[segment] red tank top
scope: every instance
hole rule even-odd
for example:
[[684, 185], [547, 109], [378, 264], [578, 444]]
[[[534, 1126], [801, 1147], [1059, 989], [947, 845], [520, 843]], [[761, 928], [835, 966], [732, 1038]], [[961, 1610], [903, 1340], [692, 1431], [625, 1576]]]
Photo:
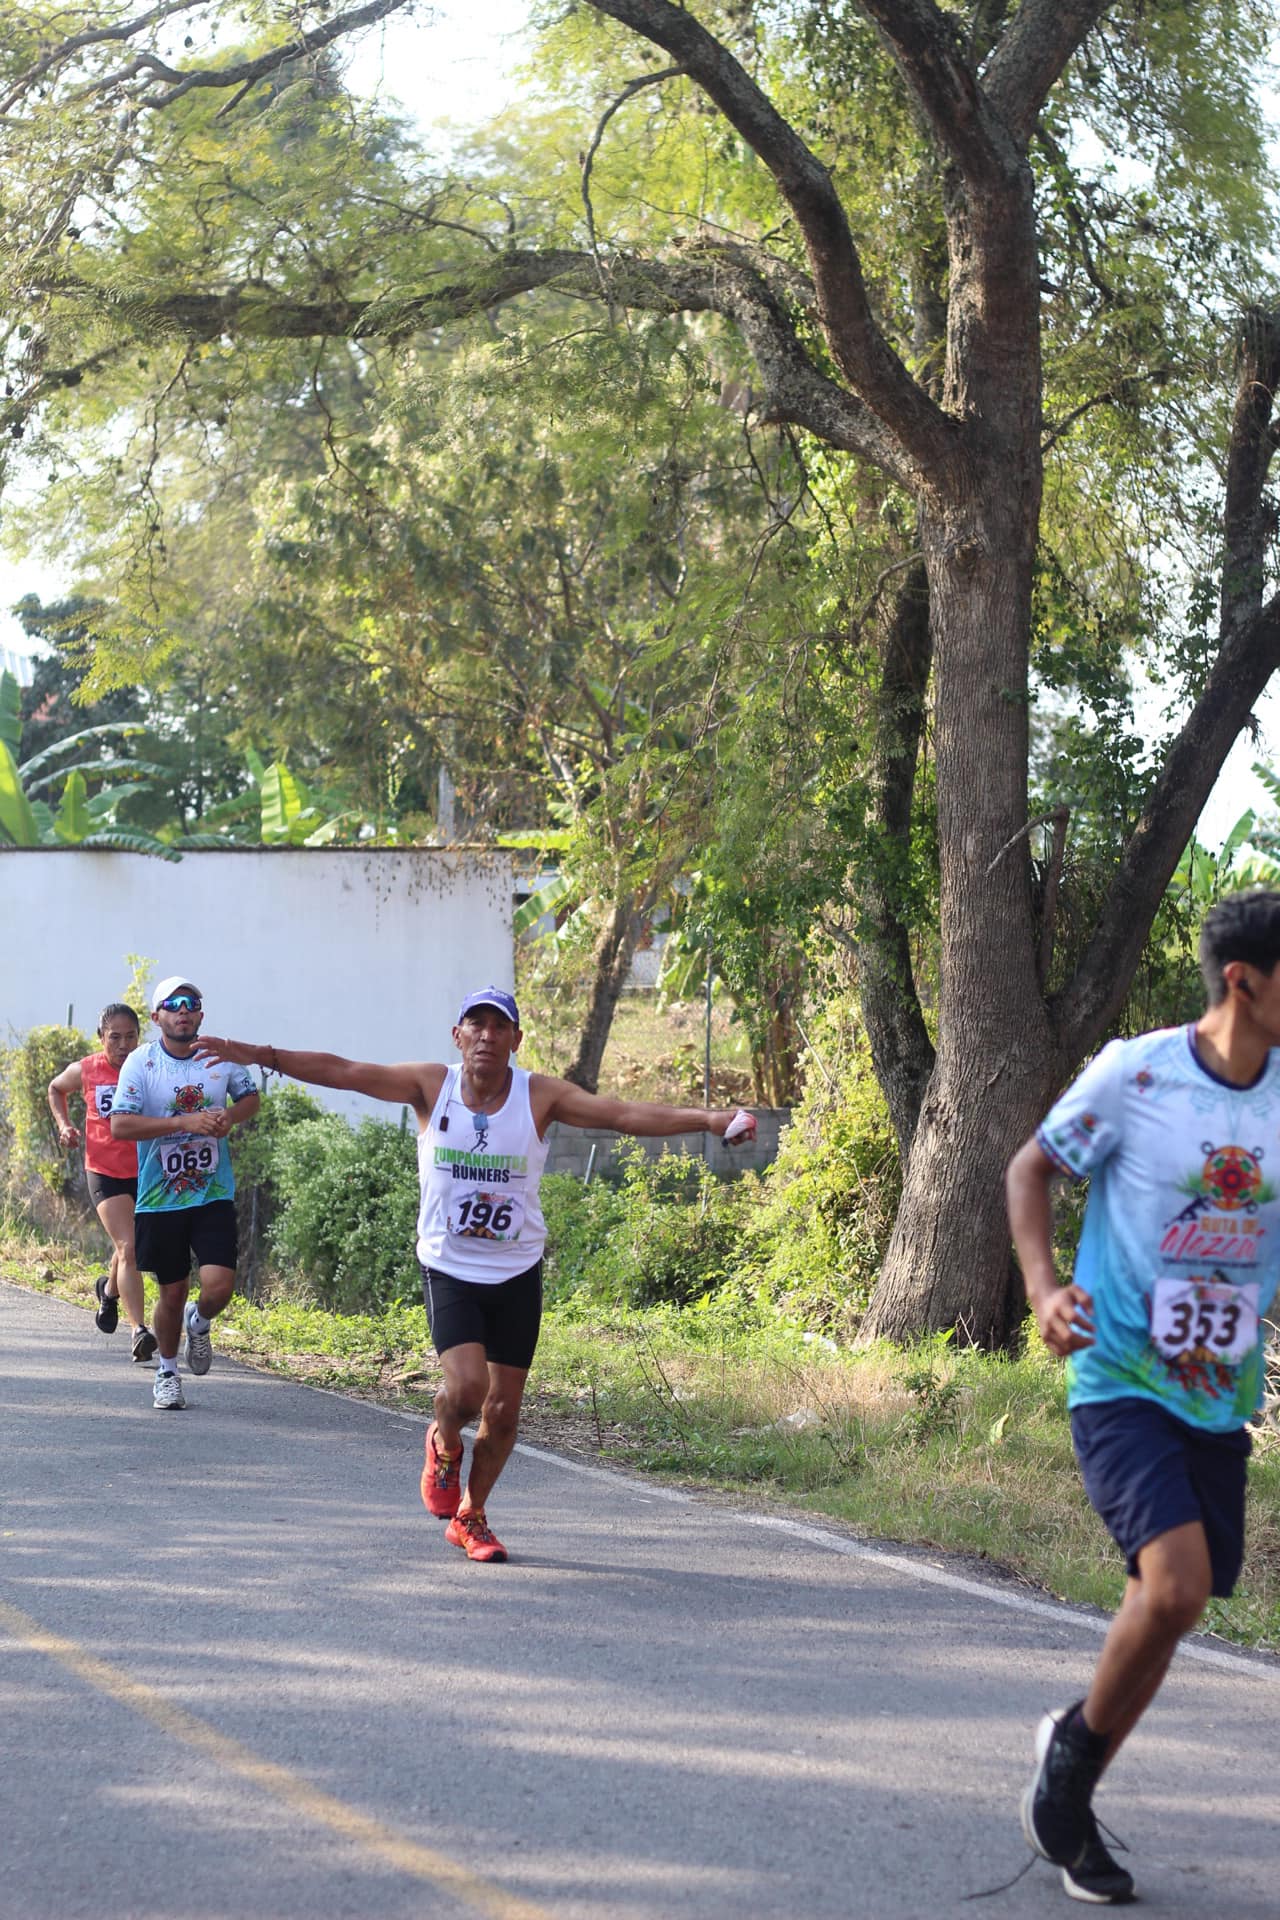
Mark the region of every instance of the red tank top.
[[99, 1052], [81, 1060], [82, 1084], [85, 1106], [85, 1165], [89, 1171], [121, 1179], [137, 1178], [137, 1153], [135, 1142], [114, 1139], [110, 1130], [110, 1111], [119, 1077], [117, 1069], [111, 1066], [104, 1052]]

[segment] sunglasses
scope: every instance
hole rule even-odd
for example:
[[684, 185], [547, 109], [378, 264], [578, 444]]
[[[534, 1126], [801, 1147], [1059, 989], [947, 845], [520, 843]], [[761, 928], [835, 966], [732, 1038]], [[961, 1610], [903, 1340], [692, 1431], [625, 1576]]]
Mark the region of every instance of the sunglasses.
[[198, 1012], [202, 1010], [202, 1001], [199, 996], [184, 993], [168, 996], [159, 1003], [159, 1009], [171, 1012], [188, 1011]]

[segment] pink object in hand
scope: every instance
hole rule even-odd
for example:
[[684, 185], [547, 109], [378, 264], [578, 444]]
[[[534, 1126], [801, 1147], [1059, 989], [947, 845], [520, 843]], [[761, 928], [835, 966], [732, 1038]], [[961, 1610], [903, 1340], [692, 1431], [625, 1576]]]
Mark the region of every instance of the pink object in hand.
[[757, 1128], [755, 1116], [743, 1110], [737, 1110], [725, 1130], [723, 1137], [726, 1146], [736, 1142], [755, 1139]]

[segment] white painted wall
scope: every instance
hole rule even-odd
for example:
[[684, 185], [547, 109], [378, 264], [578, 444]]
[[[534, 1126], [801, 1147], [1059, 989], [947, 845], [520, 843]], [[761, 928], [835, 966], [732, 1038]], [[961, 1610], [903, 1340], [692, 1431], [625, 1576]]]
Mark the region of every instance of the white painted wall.
[[[72, 1004], [75, 1023], [90, 1033], [103, 1003], [119, 997], [130, 979], [129, 954], [152, 961], [149, 983], [181, 972], [202, 989], [208, 1031], [255, 1042], [328, 1051], [375, 1061], [454, 1059], [450, 1032], [464, 994], [486, 984], [513, 988], [512, 873], [509, 856], [481, 851], [322, 849], [252, 849], [187, 853], [178, 864], [129, 853], [0, 849], [0, 1039], [7, 1045], [34, 1025], [63, 1022]], [[316, 1097], [355, 1120], [369, 1113], [393, 1118], [391, 1109], [363, 1097], [315, 1090]]]

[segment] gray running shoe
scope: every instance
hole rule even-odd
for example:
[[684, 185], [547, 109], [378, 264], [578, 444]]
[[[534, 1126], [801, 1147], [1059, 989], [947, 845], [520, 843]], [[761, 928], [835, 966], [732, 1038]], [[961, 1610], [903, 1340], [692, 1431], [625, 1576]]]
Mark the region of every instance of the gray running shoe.
[[144, 1325], [133, 1336], [131, 1350], [134, 1363], [143, 1363], [151, 1360], [157, 1349], [157, 1342], [154, 1333]]
[[153, 1392], [153, 1406], [159, 1410], [173, 1410], [185, 1408], [186, 1404], [182, 1389], [180, 1377], [177, 1372], [157, 1370], [155, 1377]]
[[195, 1377], [207, 1374], [211, 1366], [212, 1348], [209, 1330], [198, 1332], [193, 1329], [191, 1322], [196, 1310], [195, 1303], [188, 1302], [184, 1311], [185, 1339], [186, 1347], [185, 1358], [189, 1370]]
[[1096, 1904], [1128, 1904], [1136, 1899], [1134, 1877], [1115, 1860], [1102, 1840], [1095, 1817], [1090, 1811], [1087, 1837], [1083, 1851], [1074, 1864], [1062, 1868], [1063, 1886], [1069, 1897], [1082, 1902]]

